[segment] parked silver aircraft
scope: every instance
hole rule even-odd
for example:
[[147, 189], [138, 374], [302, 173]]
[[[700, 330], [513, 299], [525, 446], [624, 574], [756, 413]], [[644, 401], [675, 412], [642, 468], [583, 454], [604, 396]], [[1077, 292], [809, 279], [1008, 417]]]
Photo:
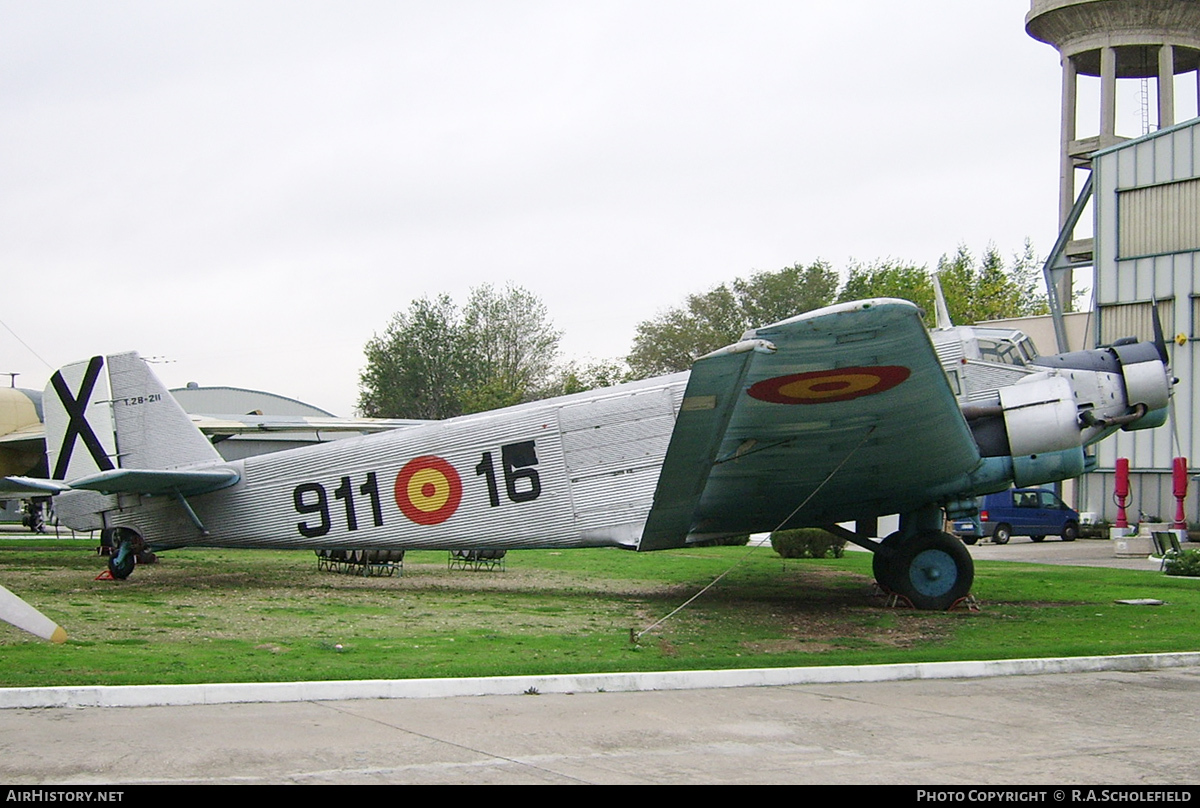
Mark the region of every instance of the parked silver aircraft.
[[[44, 396], [50, 481], [9, 476], [7, 489], [55, 495], [60, 521], [76, 530], [100, 530], [117, 550], [108, 562], [115, 578], [131, 574], [137, 550], [201, 546], [262, 548], [429, 549], [620, 547], [642, 551], [682, 547], [701, 538], [821, 525], [874, 552], [874, 571], [879, 583], [924, 609], [946, 609], [971, 591], [973, 564], [962, 542], [942, 531], [943, 518], [973, 514], [977, 494], [1077, 477], [1088, 467], [1084, 447], [1119, 429], [1139, 429], [1163, 424], [1172, 382], [1161, 340], [1024, 360], [1018, 380], [961, 405], [915, 306], [903, 300], [875, 299], [831, 306], [747, 332], [741, 341], [700, 358], [684, 373], [369, 436], [224, 462], [136, 353], [98, 356], [55, 372]], [[840, 528], [835, 524], [899, 513], [901, 529], [881, 541]]]
[[39, 465], [43, 462], [45, 450], [40, 392], [10, 387], [0, 389], [0, 474], [11, 475], [37, 474]]

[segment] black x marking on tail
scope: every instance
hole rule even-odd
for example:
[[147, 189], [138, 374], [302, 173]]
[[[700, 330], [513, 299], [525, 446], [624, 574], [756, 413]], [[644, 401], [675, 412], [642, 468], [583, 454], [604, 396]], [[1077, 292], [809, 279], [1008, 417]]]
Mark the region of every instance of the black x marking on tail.
[[57, 479], [65, 479], [76, 437], [82, 438], [94, 462], [103, 471], [112, 470], [114, 466], [86, 418], [86, 408], [103, 365], [103, 357], [97, 356], [91, 359], [80, 386], [78, 397], [73, 396], [60, 372], [55, 372], [50, 381], [70, 418], [63, 440], [52, 478]]

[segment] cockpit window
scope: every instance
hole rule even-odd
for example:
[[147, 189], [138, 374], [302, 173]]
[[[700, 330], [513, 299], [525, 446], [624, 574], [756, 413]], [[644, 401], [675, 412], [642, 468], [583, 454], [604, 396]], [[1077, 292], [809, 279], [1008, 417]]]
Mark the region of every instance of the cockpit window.
[[1022, 351], [1018, 346], [1006, 341], [996, 341], [982, 338], [977, 341], [982, 360], [992, 362], [1018, 366], [1026, 365], [1026, 359]]

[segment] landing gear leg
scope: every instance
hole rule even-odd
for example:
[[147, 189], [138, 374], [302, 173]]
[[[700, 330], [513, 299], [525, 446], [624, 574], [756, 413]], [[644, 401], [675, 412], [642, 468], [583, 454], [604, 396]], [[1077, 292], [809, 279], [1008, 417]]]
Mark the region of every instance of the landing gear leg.
[[846, 540], [873, 551], [872, 567], [875, 579], [885, 590], [905, 597], [916, 608], [926, 610], [946, 610], [969, 594], [973, 581], [973, 560], [960, 539], [941, 530], [942, 512], [940, 507], [930, 506], [902, 517], [901, 529], [880, 541], [871, 540], [836, 525], [825, 525], [825, 529]]
[[144, 543], [140, 535], [127, 528], [110, 528], [105, 530], [102, 539], [103, 543], [111, 547], [108, 563], [109, 572], [114, 579], [125, 580], [134, 570], [138, 553], [144, 550]]

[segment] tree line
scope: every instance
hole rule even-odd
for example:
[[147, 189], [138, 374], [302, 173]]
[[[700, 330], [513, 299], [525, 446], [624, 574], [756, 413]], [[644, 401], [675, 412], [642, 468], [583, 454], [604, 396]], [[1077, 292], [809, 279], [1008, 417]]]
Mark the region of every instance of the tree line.
[[[738, 340], [745, 331], [830, 304], [872, 297], [894, 297], [910, 300], [925, 310], [928, 326], [934, 326], [933, 274], [925, 267], [889, 259], [851, 265], [839, 286], [839, 273], [824, 261], [759, 272], [687, 296], [682, 303], [636, 325], [631, 351], [625, 358], [586, 363], [559, 360], [561, 332], [554, 327], [545, 304], [534, 294], [517, 285], [475, 287], [461, 308], [446, 294], [414, 300], [364, 346], [366, 361], [360, 376], [358, 408], [362, 416], [441, 419], [688, 369], [696, 358]], [[978, 259], [964, 247], [940, 259], [936, 270], [952, 320], [958, 325], [1048, 313], [1037, 259], [1029, 243], [1007, 263], [992, 245]]]

